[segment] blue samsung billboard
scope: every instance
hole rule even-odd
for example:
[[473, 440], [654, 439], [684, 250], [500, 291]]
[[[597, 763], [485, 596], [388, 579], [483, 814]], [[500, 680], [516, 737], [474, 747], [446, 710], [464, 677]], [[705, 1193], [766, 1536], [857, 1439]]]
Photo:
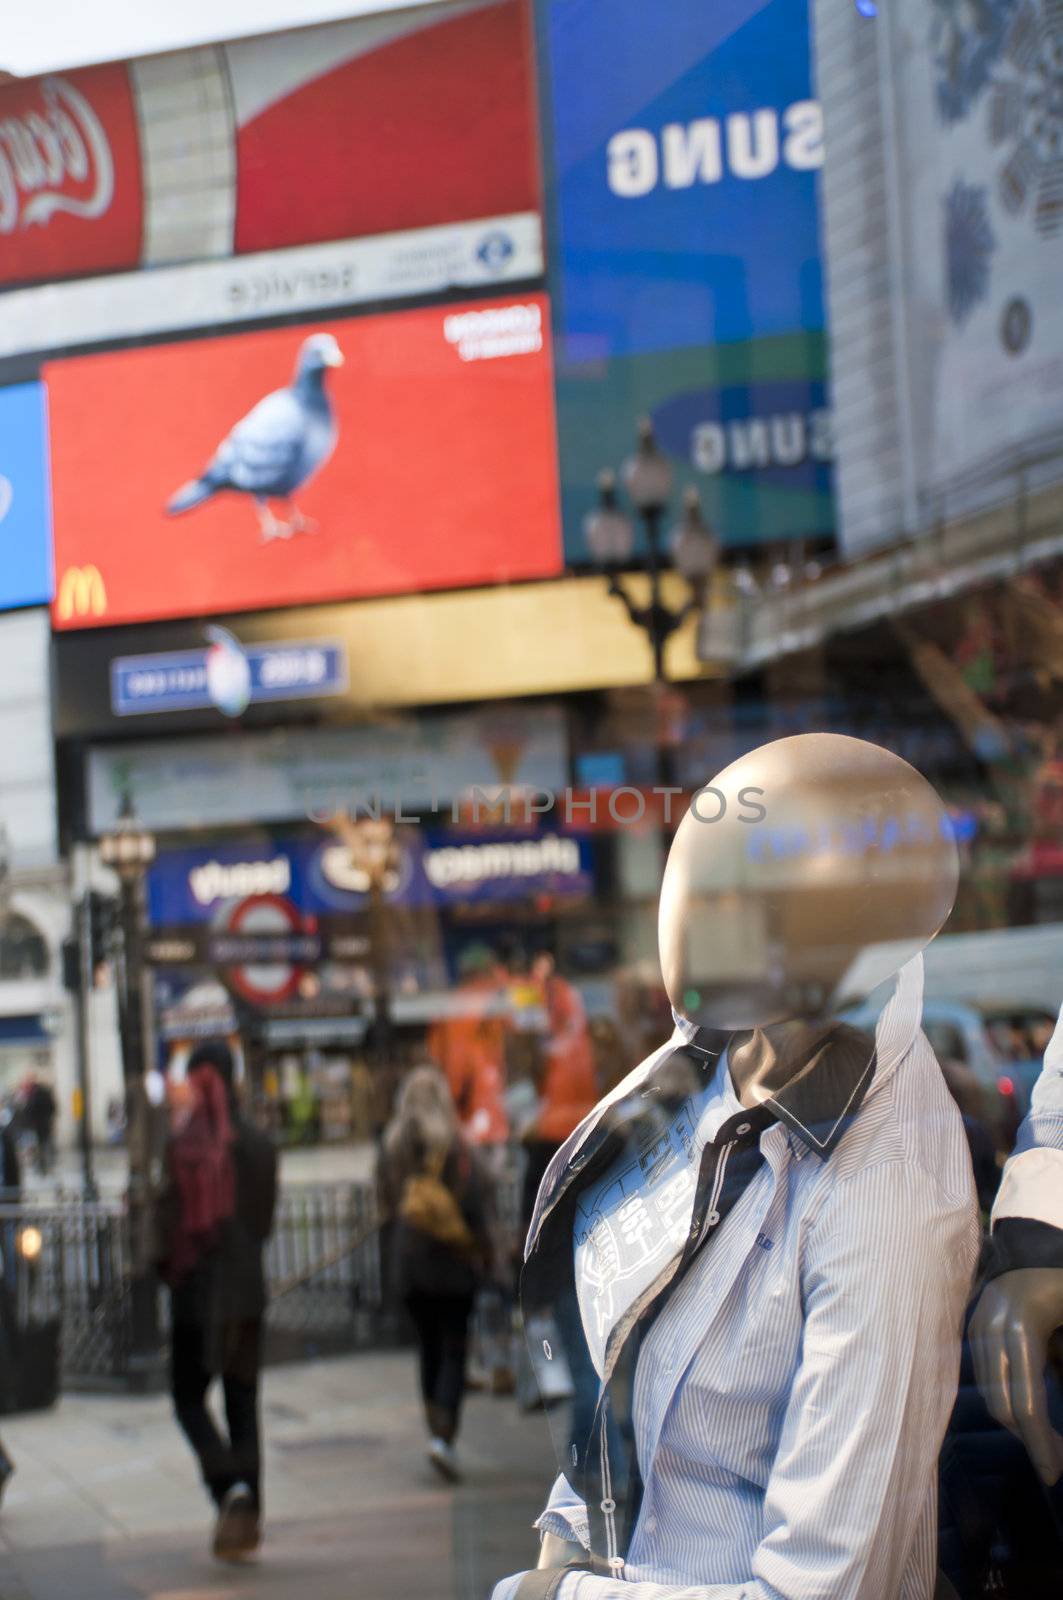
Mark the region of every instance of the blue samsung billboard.
[[53, 592], [52, 534], [46, 400], [43, 384], [32, 382], [0, 389], [0, 611], [50, 602]]
[[708, 514], [727, 543], [746, 544], [832, 533], [829, 420], [817, 175], [823, 161], [822, 113], [813, 88], [809, 0], [661, 0], [649, 13], [641, 0], [540, 0], [537, 8], [566, 550], [570, 561], [585, 560], [581, 520], [594, 503], [596, 473], [630, 454], [637, 416], [649, 414], [682, 482], [696, 483]]

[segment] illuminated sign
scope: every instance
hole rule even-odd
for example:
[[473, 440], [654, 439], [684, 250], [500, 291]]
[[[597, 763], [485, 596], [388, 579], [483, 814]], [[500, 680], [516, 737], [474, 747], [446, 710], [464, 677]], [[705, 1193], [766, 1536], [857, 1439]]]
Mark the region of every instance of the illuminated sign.
[[135, 264], [141, 255], [142, 185], [139, 138], [133, 96], [125, 65], [114, 64], [0, 85], [0, 283], [114, 270]]
[[590, 563], [584, 521], [597, 501], [597, 474], [630, 454], [636, 417], [651, 416], [662, 448], [676, 465], [676, 502], [685, 486], [697, 487], [707, 519], [734, 545], [830, 535], [833, 531], [825, 326], [817, 186], [825, 155], [823, 114], [814, 89], [808, 0], [658, 0], [650, 27], [642, 0], [542, 0], [537, 9], [552, 251], [550, 284], [556, 340], [558, 425], [566, 555], [574, 563]]
[[[457, 0], [450, 4], [394, 12], [0, 84], [0, 283], [29, 283], [406, 232], [460, 223], [476, 223], [475, 252], [481, 277], [503, 276], [517, 247], [502, 219], [540, 210], [527, 0]], [[48, 343], [62, 342], [49, 324], [56, 294], [48, 292]], [[37, 316], [24, 338], [41, 340], [42, 307]], [[200, 325], [215, 321], [205, 293]], [[282, 302], [285, 284], [275, 283], [268, 294]], [[110, 315], [120, 320], [122, 301], [116, 297]]]
[[[555, 576], [561, 569], [551, 363], [543, 332], [549, 312], [545, 296], [529, 295], [517, 301], [475, 302], [74, 358], [45, 366], [51, 416], [56, 562], [62, 577], [53, 617], [58, 628], [145, 621]], [[113, 472], [116, 451], [121, 455], [120, 483]]]
[[0, 389], [0, 610], [49, 602], [53, 593], [51, 507], [48, 461], [46, 404], [43, 386], [35, 382]]
[[55, 604], [55, 618], [58, 623], [68, 625], [104, 617], [107, 610], [107, 599], [105, 586], [99, 570], [95, 565], [90, 563], [83, 566], [69, 566], [64, 568], [58, 587]]
[[206, 630], [211, 643], [204, 649], [115, 658], [111, 665], [111, 697], [114, 714], [123, 716], [214, 707], [229, 716], [239, 716], [252, 702], [312, 698], [345, 692], [348, 680], [346, 646], [329, 640], [244, 647], [227, 629], [213, 627]]

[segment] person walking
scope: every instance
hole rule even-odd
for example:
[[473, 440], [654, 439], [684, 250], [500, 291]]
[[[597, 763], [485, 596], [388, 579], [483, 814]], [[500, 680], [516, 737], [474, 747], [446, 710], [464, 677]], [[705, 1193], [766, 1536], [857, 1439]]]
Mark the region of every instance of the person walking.
[[[168, 1182], [160, 1217], [161, 1271], [170, 1288], [172, 1319], [171, 1390], [176, 1417], [198, 1459], [205, 1485], [218, 1510], [212, 1549], [220, 1560], [239, 1560], [255, 1552], [261, 1540], [261, 1482], [258, 1396], [263, 1319], [266, 1301], [263, 1248], [272, 1229], [277, 1189], [277, 1155], [272, 1141], [243, 1118], [236, 1091], [233, 1055], [225, 1040], [209, 1040], [193, 1049], [185, 1080], [172, 1094], [172, 1130], [167, 1152]], [[227, 1430], [221, 1433], [206, 1400], [215, 1377], [222, 1381]]]
[[57, 1110], [54, 1092], [48, 1083], [41, 1079], [34, 1078], [28, 1086], [24, 1114], [25, 1124], [34, 1134], [36, 1169], [41, 1176], [48, 1176], [54, 1161], [54, 1132]]
[[402, 1085], [395, 1115], [385, 1131], [378, 1173], [382, 1214], [392, 1220], [390, 1255], [394, 1291], [408, 1312], [415, 1329], [420, 1357], [420, 1383], [429, 1435], [428, 1458], [440, 1475], [452, 1482], [461, 1477], [454, 1449], [465, 1390], [469, 1320], [478, 1283], [498, 1264], [491, 1215], [491, 1185], [478, 1154], [462, 1135], [447, 1081], [434, 1066], [416, 1067]]
[[[3, 1224], [0, 1234], [0, 1350], [0, 1364], [5, 1375], [11, 1371], [11, 1342], [17, 1337], [13, 1307], [16, 1289], [17, 1255], [16, 1249], [17, 1221], [8, 1219]], [[16, 1206], [21, 1198], [21, 1177], [16, 1122], [12, 1106], [0, 1108], [0, 1204]], [[15, 1467], [0, 1440], [0, 1503]], [[0, 1396], [5, 1397], [6, 1384], [0, 1383]]]
[[559, 973], [552, 953], [543, 950], [533, 959], [532, 976], [541, 993], [546, 1017], [545, 1060], [539, 1087], [539, 1109], [533, 1126], [525, 1133], [523, 1141], [527, 1156], [523, 1185], [522, 1220], [525, 1233], [530, 1222], [539, 1187], [551, 1158], [597, 1103], [599, 1092], [593, 1047], [584, 1004], [578, 990]]

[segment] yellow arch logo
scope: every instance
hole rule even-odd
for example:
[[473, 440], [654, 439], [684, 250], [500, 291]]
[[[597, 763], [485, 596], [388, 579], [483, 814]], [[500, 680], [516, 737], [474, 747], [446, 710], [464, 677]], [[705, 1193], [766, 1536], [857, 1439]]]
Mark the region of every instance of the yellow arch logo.
[[95, 564], [81, 567], [70, 567], [65, 570], [59, 585], [56, 603], [57, 617], [62, 623], [89, 616], [100, 617], [106, 613], [107, 605], [106, 589], [101, 575]]

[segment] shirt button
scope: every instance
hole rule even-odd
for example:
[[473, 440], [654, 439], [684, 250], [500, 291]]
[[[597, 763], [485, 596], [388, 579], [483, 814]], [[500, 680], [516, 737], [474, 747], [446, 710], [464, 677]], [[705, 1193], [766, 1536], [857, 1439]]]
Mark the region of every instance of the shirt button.
[[547, 1360], [552, 1360], [552, 1348], [549, 1340], [545, 1339], [542, 1342], [542, 1348]]
[[719, 1223], [720, 1219], [720, 1215], [718, 1211], [714, 1211], [709, 1214], [708, 1221], [709, 1225], [713, 1227]]

